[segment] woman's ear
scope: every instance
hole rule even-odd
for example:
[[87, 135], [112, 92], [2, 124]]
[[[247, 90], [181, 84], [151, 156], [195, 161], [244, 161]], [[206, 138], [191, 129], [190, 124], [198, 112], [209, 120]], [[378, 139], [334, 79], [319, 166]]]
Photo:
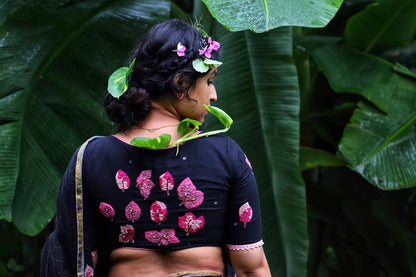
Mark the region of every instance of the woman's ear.
[[[173, 87], [176, 94], [179, 95], [183, 96], [183, 94], [187, 92], [189, 88], [189, 81], [185, 76], [183, 73], [177, 73], [174, 78], [173, 81]], [[180, 97], [178, 96], [178, 98], [182, 98]]]

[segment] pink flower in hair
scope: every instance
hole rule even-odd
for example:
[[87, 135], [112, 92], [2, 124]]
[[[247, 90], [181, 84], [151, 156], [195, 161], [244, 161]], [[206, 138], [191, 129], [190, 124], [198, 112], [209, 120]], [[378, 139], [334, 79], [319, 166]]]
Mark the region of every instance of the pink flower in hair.
[[185, 55], [185, 53], [186, 47], [181, 44], [181, 42], [179, 42], [177, 46], [177, 50], [176, 51], [178, 56], [180, 57]]
[[205, 49], [201, 49], [200, 48], [199, 53], [200, 56], [205, 55], [206, 58], [211, 58], [211, 53], [213, 49], [214, 48], [208, 47], [203, 48]]
[[220, 43], [216, 41], [212, 40], [212, 38], [210, 37], [208, 38], [208, 42], [210, 45], [209, 49], [210, 47], [213, 50], [218, 50], [220, 47]]

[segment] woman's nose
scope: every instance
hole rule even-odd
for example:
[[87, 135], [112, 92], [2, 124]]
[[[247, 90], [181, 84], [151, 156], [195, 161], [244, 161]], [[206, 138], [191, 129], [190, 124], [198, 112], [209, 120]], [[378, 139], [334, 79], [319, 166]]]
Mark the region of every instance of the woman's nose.
[[210, 100], [215, 102], [216, 100], [217, 102], [217, 95], [216, 90], [214, 85], [212, 85], [211, 88]]

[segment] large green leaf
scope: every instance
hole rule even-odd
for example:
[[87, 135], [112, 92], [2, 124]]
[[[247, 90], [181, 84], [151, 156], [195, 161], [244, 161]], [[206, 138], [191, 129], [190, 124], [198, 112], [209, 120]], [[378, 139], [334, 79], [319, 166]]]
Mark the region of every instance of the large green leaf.
[[[107, 78], [115, 69], [123, 65], [133, 45], [149, 26], [168, 17], [170, 5], [169, 1], [100, 0], [67, 3], [57, 8], [51, 1], [43, 1], [39, 4], [25, 2], [6, 17], [0, 28], [0, 110], [0, 201], [0, 218], [11, 219], [23, 233], [33, 235], [39, 232], [54, 215], [56, 195], [62, 173], [72, 153], [86, 138], [94, 134], [104, 134], [108, 132], [105, 127], [106, 120], [102, 108], [102, 100], [107, 84]], [[52, 3], [48, 6], [44, 3]]]
[[345, 29], [345, 37], [348, 43], [359, 48], [367, 52], [374, 50], [383, 50], [404, 45], [409, 44], [412, 40], [416, 31], [416, 1], [412, 0], [382, 0], [370, 5], [360, 12], [350, 18]]
[[255, 32], [265, 32], [278, 27], [283, 26], [323, 27], [333, 18], [341, 5], [343, 0], [317, 0], [313, 1], [295, 0], [231, 0], [227, 1], [219, 0], [202, 0], [207, 6], [213, 16], [222, 24], [231, 31], [251, 30]]
[[333, 89], [339, 92], [354, 92], [364, 96], [384, 111], [382, 111], [365, 102], [359, 103], [349, 123], [346, 127], [339, 146], [339, 151], [352, 169], [356, 171], [373, 184], [382, 189], [398, 189], [416, 185], [416, 99], [415, 95], [416, 87], [416, 79], [396, 72], [393, 65], [377, 57], [340, 47], [330, 47], [314, 51], [314, 57], [321, 70], [327, 77]]

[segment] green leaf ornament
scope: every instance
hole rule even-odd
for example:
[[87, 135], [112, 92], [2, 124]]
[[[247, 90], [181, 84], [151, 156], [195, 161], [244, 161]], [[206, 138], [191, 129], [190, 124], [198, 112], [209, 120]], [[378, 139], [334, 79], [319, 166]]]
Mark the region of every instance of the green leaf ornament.
[[[224, 129], [210, 131], [205, 133], [201, 133], [194, 136], [189, 136], [197, 130], [199, 130], [199, 126], [202, 125], [199, 121], [187, 118], [183, 119], [179, 124], [177, 130], [179, 134], [183, 135], [181, 138], [174, 142], [171, 146], [178, 146], [182, 143], [191, 140], [216, 134], [227, 132], [230, 128], [233, 122], [232, 118], [225, 112], [221, 109], [217, 107], [210, 106], [204, 105], [207, 110], [212, 114], [224, 125]], [[151, 149], [159, 149], [168, 147], [170, 142], [171, 136], [167, 134], [163, 134], [158, 137], [153, 139], [142, 137], [138, 137], [131, 140], [131, 144], [135, 146], [140, 147]], [[192, 129], [189, 128], [193, 125]]]
[[168, 134], [163, 134], [159, 136], [159, 137], [151, 139], [146, 137], [137, 137], [131, 140], [131, 144], [135, 146], [144, 148], [153, 149], [159, 149], [168, 147], [171, 139], [171, 136]]
[[193, 68], [198, 72], [203, 73], [207, 72], [209, 70], [209, 66], [206, 64], [200, 59], [195, 59], [192, 63]]
[[227, 128], [228, 128], [232, 125], [233, 121], [231, 117], [229, 115], [219, 108], [218, 107], [210, 106], [205, 105], [205, 108], [212, 114]]
[[195, 120], [188, 118], [186, 118], [180, 122], [178, 126], [177, 130], [179, 134], [184, 135], [186, 132], [190, 127], [192, 125], [194, 126], [193, 131], [198, 130], [200, 125], [202, 125], [202, 123], [196, 120]]
[[128, 88], [128, 76], [132, 73], [135, 62], [135, 58], [128, 67], [122, 67], [113, 72], [110, 77], [108, 81], [108, 92], [114, 97], [118, 99]]
[[205, 58], [202, 60], [198, 58], [199, 59], [195, 59], [192, 63], [193, 68], [198, 72], [203, 73], [207, 72], [210, 69], [215, 68], [223, 64], [219, 61], [206, 58]]

